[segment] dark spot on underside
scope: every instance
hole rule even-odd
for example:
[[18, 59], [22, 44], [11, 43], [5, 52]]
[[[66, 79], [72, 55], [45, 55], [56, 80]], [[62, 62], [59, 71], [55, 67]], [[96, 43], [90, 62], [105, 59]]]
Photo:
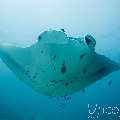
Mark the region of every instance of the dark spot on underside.
[[82, 90], [84, 95], [85, 92], [85, 89]]
[[67, 100], [71, 100], [71, 96], [69, 96], [68, 95]]
[[27, 70], [26, 73], [29, 73], [31, 71]]
[[68, 86], [70, 84], [67, 82], [66, 81], [65, 86]]
[[57, 83], [56, 80], [53, 80], [50, 82], [56, 84]]
[[35, 75], [31, 78], [35, 79], [37, 76]]
[[43, 50], [41, 50], [41, 53], [43, 53]]
[[53, 69], [55, 70], [55, 65]]
[[56, 55], [54, 55], [53, 58], [54, 61], [56, 59]]
[[79, 57], [82, 59], [85, 55], [86, 54], [83, 54]]
[[108, 84], [111, 85], [111, 81], [110, 80]]
[[62, 74], [66, 73], [66, 71], [65, 60], [64, 60], [62, 64], [61, 71]]
[[62, 64], [61, 71], [62, 74], [66, 73], [66, 71], [65, 60], [64, 60]]
[[72, 99], [71, 96], [64, 96], [64, 99], [67, 100], [71, 100]]
[[62, 82], [65, 80], [62, 79], [58, 81]]
[[87, 69], [84, 69], [83, 73], [86, 73], [87, 71]]
[[66, 71], [66, 69], [65, 65], [61, 67], [61, 72], [63, 75]]
[[36, 78], [38, 75], [37, 71], [32, 77], [33, 79], [37, 79]]

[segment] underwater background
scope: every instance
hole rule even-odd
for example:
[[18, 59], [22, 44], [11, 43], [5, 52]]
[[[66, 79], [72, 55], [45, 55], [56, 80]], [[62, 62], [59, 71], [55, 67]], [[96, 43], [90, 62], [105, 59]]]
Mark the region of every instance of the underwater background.
[[[120, 63], [120, 1], [118, 0], [68, 0], [5, 0], [0, 0], [0, 43], [8, 43], [24, 47], [31, 45], [36, 42], [38, 36], [42, 31], [53, 29], [57, 30], [64, 29], [69, 36], [77, 37], [84, 36], [87, 34], [92, 34], [95, 38], [97, 43], [96, 48], [96, 52], [104, 55], [115, 61]], [[59, 98], [61, 97], [54, 98], [45, 96], [38, 93], [33, 90], [28, 86], [18, 79], [7, 67], [0, 58], [0, 120], [93, 120], [97, 119], [102, 120], [109, 120], [107, 119], [115, 120], [119, 120], [120, 112], [119, 114], [120, 104], [120, 70], [112, 73], [88, 87], [86, 88], [84, 93], [81, 91], [78, 92], [65, 98]], [[101, 115], [97, 118], [89, 118], [90, 112], [88, 108], [89, 105], [93, 106], [91, 112], [97, 104], [101, 109]], [[103, 115], [103, 107], [107, 111], [105, 115]]]

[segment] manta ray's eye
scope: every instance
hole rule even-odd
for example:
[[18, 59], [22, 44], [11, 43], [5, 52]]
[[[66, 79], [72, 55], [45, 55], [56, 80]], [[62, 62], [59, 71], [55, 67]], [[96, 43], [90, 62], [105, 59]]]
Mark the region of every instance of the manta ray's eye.
[[85, 41], [88, 46], [94, 48], [96, 44], [96, 42], [94, 38], [90, 35], [86, 35], [85, 37]]
[[91, 45], [89, 44], [93, 41], [90, 39], [90, 35], [86, 35], [85, 38], [85, 42], [86, 40], [87, 45]]

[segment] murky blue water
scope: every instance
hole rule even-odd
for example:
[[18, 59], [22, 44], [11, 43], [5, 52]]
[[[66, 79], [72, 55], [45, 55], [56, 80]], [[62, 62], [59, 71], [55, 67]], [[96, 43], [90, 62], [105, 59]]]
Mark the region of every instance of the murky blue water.
[[[108, 57], [115, 61], [120, 63], [120, 14], [119, 15], [120, 7], [120, 2], [117, 0], [100, 0], [102, 1], [94, 0], [89, 1], [85, 0], [73, 0], [75, 1], [63, 0], [59, 1], [59, 0], [21, 0], [22, 1], [14, 0], [9, 1], [5, 0], [0, 0], [0, 43], [8, 43], [20, 46], [26, 46], [30, 45], [36, 41], [37, 37], [42, 31], [50, 29], [59, 29], [64, 28], [67, 34], [74, 37], [79, 36], [83, 36], [88, 33], [93, 35], [96, 39], [97, 42], [96, 49], [97, 52], [103, 54]], [[68, 96], [72, 99], [66, 98], [53, 98], [47, 97], [37, 93], [28, 86], [21, 81], [17, 79], [15, 75], [8, 69], [4, 63], [0, 59], [0, 120], [89, 120], [88, 117], [89, 115], [88, 104], [96, 105], [97, 104], [102, 107], [106, 108], [111, 107], [118, 107], [120, 110], [120, 70], [113, 73], [104, 78], [92, 85], [85, 89], [85, 94], [81, 91], [70, 96]], [[106, 114], [106, 118], [104, 118], [102, 112], [100, 120], [111, 118], [112, 120], [116, 119], [116, 115], [112, 113], [118, 112], [118, 109], [114, 109], [109, 108]], [[109, 81], [111, 81], [111, 85], [108, 85]], [[111, 115], [107, 114], [111, 112]]]

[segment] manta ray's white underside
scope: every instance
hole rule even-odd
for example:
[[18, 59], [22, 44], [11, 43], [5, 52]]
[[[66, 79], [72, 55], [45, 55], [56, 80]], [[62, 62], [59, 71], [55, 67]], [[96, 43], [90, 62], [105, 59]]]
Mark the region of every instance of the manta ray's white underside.
[[79, 90], [84, 88], [89, 85], [105, 76], [114, 71], [120, 69], [120, 65], [112, 61], [106, 57], [98, 54], [95, 51], [95, 47], [94, 49], [96, 42], [95, 40], [92, 36], [88, 35], [84, 37], [86, 38], [75, 38], [69, 37], [63, 32], [65, 31], [58, 31], [52, 30], [54, 31], [49, 31], [43, 32], [38, 38], [38, 42], [33, 45], [29, 47], [25, 48], [13, 47], [15, 46], [1, 45], [0, 48], [0, 56], [1, 58], [4, 62], [16, 75], [19, 79], [23, 81], [30, 86], [35, 90], [45, 95], [54, 96], [63, 96], [71, 94]]

